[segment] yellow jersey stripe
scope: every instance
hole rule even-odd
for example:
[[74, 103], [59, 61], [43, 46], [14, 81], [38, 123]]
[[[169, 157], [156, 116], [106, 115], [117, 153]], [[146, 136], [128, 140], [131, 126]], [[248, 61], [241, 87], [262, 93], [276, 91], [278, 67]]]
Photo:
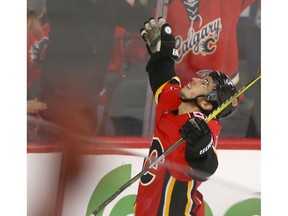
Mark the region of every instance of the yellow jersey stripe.
[[191, 195], [191, 192], [193, 188], [193, 184], [194, 180], [190, 181], [189, 180], [187, 187], [187, 202], [185, 210], [185, 216], [190, 216], [190, 213], [188, 212], [190, 212], [192, 208], [193, 202]]
[[166, 187], [165, 194], [165, 198], [163, 212], [163, 216], [169, 216], [169, 214], [171, 199], [172, 193], [176, 180], [175, 178], [171, 176]]
[[179, 77], [175, 76], [173, 77], [168, 81], [161, 85], [157, 90], [154, 96], [155, 103], [158, 104], [158, 98], [159, 94], [163, 91], [162, 90], [167, 83], [172, 79], [176, 79], [180, 84], [180, 80]]

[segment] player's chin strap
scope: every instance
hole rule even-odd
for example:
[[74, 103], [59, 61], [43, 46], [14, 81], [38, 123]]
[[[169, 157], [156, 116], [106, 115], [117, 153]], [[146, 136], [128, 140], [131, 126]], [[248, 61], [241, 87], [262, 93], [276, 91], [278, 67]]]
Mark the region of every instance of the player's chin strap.
[[[207, 95], [200, 95], [195, 98], [188, 98], [190, 99], [183, 98], [181, 97], [181, 101], [185, 103], [193, 103], [199, 108], [201, 112], [207, 115], [209, 114], [209, 111], [202, 108], [199, 103], [198, 100], [199, 97], [203, 97], [206, 101], [207, 99]], [[181, 93], [179, 94], [181, 95]]]

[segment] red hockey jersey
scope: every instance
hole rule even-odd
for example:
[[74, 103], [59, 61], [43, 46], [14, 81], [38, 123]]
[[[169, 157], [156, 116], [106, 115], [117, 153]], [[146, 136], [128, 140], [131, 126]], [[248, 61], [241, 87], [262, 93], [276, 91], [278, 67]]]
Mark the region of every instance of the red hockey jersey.
[[[185, 141], [160, 162], [149, 170], [146, 174], [141, 177], [139, 185], [137, 199], [136, 198], [135, 216], [158, 216], [163, 215], [167, 216], [190, 215], [204, 216], [204, 202], [201, 194], [197, 189], [201, 182], [193, 179], [185, 172], [191, 169], [184, 156], [185, 152]], [[157, 104], [156, 111], [155, 128], [152, 142], [150, 147], [149, 156], [144, 162], [144, 167], [157, 157], [158, 157], [177, 141], [181, 138], [179, 130], [184, 123], [189, 119], [194, 116], [204, 119], [206, 115], [196, 112], [179, 115], [176, 113], [181, 102], [179, 91], [180, 85], [167, 82], [163, 88], [159, 88], [155, 95], [155, 99], [159, 98], [159, 104], [156, 99]], [[208, 124], [211, 131], [214, 142], [214, 148], [216, 147], [219, 133], [220, 133], [221, 127], [217, 120], [213, 119]], [[178, 76], [173, 78], [179, 81]]]
[[166, 19], [173, 29], [173, 33], [176, 39], [176, 48], [178, 48], [180, 56], [175, 65], [175, 70], [177, 71], [177, 75], [181, 78], [182, 84], [186, 84], [195, 74], [198, 70], [207, 69], [218, 70], [228, 75], [236, 85], [239, 81], [238, 66], [238, 50], [236, 30], [238, 20], [241, 13], [247, 6], [254, 2], [254, 0], [195, 0], [191, 1], [185, 0], [173, 0], [169, 5]]

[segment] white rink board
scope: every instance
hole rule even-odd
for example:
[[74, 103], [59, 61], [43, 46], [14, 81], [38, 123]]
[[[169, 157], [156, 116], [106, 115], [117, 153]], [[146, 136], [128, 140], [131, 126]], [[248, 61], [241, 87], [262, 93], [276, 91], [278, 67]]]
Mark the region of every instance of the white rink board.
[[[128, 156], [118, 155], [100, 155], [96, 156], [90, 155], [85, 157], [85, 168], [82, 173], [82, 175], [74, 185], [68, 186], [65, 192], [63, 211], [63, 216], [74, 216], [85, 215], [89, 201], [94, 190], [97, 185], [103, 176], [121, 165], [132, 164], [132, 171], [131, 175], [132, 177], [138, 174], [141, 170], [143, 161], [143, 157]], [[125, 190], [106, 207], [103, 215], [110, 215], [111, 208], [123, 197], [129, 194], [136, 194], [137, 192], [138, 181], [137, 181]], [[142, 149], [145, 152], [149, 150]]]
[[49, 216], [49, 211], [55, 203], [59, 178], [60, 171], [61, 157], [61, 153], [29, 153], [27, 157], [27, 216]]
[[[214, 216], [223, 216], [225, 211], [234, 204], [242, 200], [255, 197], [260, 198], [255, 192], [261, 192], [261, 183], [260, 179], [261, 171], [261, 166], [260, 161], [261, 151], [257, 150], [218, 150], [219, 162], [219, 166], [214, 176], [200, 186], [200, 190], [204, 196], [204, 198], [211, 208]], [[74, 216], [85, 215], [90, 198], [95, 188], [103, 176], [110, 172], [121, 165], [132, 164], [132, 169], [131, 176], [133, 177], [141, 171], [143, 157], [139, 156], [115, 155], [88, 155], [84, 156], [84, 167], [79, 178], [71, 185], [67, 185], [65, 190], [63, 207], [62, 212], [62, 216]], [[36, 207], [44, 205], [45, 198], [39, 198], [49, 190], [52, 196], [55, 192], [52, 187], [57, 183], [56, 179], [60, 171], [60, 159], [59, 154], [55, 153], [45, 154], [38, 153], [28, 154], [28, 189], [27, 193], [28, 203], [28, 212], [36, 212]], [[124, 191], [112, 202], [105, 209], [104, 216], [109, 216], [111, 209], [119, 199], [127, 195], [137, 193], [138, 181]], [[144, 155], [148, 153], [148, 149], [132, 149], [140, 154]], [[39, 170], [39, 164], [46, 170]], [[37, 195], [35, 189], [40, 190]], [[55, 170], [51, 169], [52, 164]], [[28, 216], [34, 216], [32, 213]]]
[[203, 195], [205, 200], [210, 206], [215, 216], [223, 216], [226, 211], [234, 204], [241, 200], [244, 200], [250, 198], [261, 198], [258, 193], [261, 193], [261, 152], [258, 150], [218, 150], [217, 152], [218, 154], [219, 166], [215, 174], [206, 182], [201, 185], [199, 189]]

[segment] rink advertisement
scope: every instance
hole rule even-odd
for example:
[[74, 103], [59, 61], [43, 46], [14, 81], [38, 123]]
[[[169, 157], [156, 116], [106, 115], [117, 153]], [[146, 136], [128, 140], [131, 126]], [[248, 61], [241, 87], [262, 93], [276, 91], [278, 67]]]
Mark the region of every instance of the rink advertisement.
[[[252, 216], [261, 215], [260, 208], [261, 208], [260, 153], [259, 149], [218, 149], [219, 163], [219, 167], [216, 173], [206, 182], [201, 185], [199, 189], [204, 196], [206, 204], [206, 216]], [[138, 148], [125, 149], [126, 153], [114, 152], [111, 154], [84, 154], [83, 159], [84, 165], [82, 169], [81, 174], [75, 181], [67, 183], [63, 189], [60, 210], [62, 216], [76, 216], [83, 215], [88, 216], [112, 194], [133, 177], [139, 173], [141, 169], [144, 157], [149, 150], [146, 148]], [[40, 210], [42, 216], [51, 213], [59, 201], [59, 178], [61, 175], [60, 163], [61, 165], [61, 154], [54, 152], [47, 151], [28, 153], [28, 175], [27, 190], [28, 216], [38, 216]], [[134, 204], [137, 192], [138, 180], [122, 192], [97, 215], [102, 216], [134, 216]]]

